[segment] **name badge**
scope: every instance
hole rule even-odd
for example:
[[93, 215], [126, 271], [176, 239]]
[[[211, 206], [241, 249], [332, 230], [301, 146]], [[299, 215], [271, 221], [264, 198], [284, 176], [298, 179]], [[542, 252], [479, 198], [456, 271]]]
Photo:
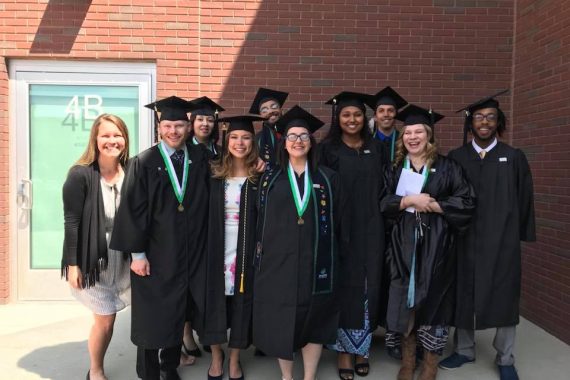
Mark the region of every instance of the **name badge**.
[[320, 189], [321, 187], [321, 185], [317, 183], [318, 184], [313, 184], [313, 188]]
[[499, 162], [507, 162], [507, 157], [500, 157], [499, 160]]
[[435, 173], [436, 172], [436, 168], [432, 168], [431, 167], [430, 172]]
[[367, 149], [362, 152], [365, 154], [370, 154], [371, 153], [370, 150]]
[[188, 165], [192, 164], [192, 160], [189, 159], [188, 161]]

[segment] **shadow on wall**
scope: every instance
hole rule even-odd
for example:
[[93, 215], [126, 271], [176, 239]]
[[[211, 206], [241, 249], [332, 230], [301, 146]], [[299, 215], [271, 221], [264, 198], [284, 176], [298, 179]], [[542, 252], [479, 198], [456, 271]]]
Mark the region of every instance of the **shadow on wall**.
[[[395, 5], [377, 5], [381, 2], [342, 0], [292, 0], [285, 2], [263, 1], [239, 51], [229, 75], [212, 72], [205, 75], [221, 75], [224, 85], [220, 102], [230, 113], [246, 112], [259, 86], [291, 92], [285, 110], [297, 104], [309, 109], [324, 121], [330, 122], [330, 108], [322, 103], [342, 90], [353, 90], [372, 93], [388, 85], [398, 90], [408, 101], [429, 107], [448, 116], [454, 116], [455, 109], [499, 88], [507, 88], [510, 84], [512, 41], [512, 18], [513, 6], [511, 1], [429, 1], [417, 6]], [[228, 24], [202, 23], [201, 28], [221, 35], [220, 39], [200, 42], [202, 46], [219, 46], [220, 55], [224, 55], [224, 46], [232, 46], [232, 36], [224, 38]], [[458, 116], [445, 118], [441, 126], [457, 125], [456, 129], [441, 128], [439, 138], [451, 140], [453, 146], [460, 142], [462, 119]], [[203, 85], [201, 89], [204, 94], [219, 91], [219, 87]], [[228, 1], [221, 1], [221, 7], [231, 9]]]
[[30, 53], [39, 53], [66, 54], [70, 53], [91, 4], [93, 0], [49, 0], [49, 1], [31, 46]]

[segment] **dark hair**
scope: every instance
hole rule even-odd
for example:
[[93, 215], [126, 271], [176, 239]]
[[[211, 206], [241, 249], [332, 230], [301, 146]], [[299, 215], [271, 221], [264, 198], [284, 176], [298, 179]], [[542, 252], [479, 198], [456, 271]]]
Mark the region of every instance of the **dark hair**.
[[[216, 145], [219, 139], [219, 129], [217, 119], [216, 121], [215, 119], [213, 128], [210, 135], [210, 141], [212, 141], [214, 145]], [[194, 137], [194, 123], [198, 115], [196, 114], [191, 114], [190, 121], [189, 119], [190, 127], [190, 131], [188, 137], [189, 141], [190, 140]], [[210, 115], [201, 115], [204, 116], [211, 116], [215, 118], [214, 116]]]
[[[340, 144], [342, 135], [342, 130], [340, 126], [339, 119], [341, 113], [343, 109], [352, 105], [346, 105], [342, 107], [337, 107], [334, 117], [332, 118], [330, 127], [327, 135], [325, 138], [326, 141], [329, 141], [334, 144]], [[372, 134], [368, 127], [368, 120], [366, 116], [366, 109], [364, 105], [364, 108], [357, 107], [362, 111], [364, 115], [364, 119], [363, 126], [360, 132], [360, 137], [362, 141], [366, 143], [372, 138]]]
[[[505, 115], [500, 108], [495, 108], [497, 111], [497, 128], [496, 130], [498, 135], [501, 136], [506, 130], [506, 126], [507, 120]], [[466, 122], [468, 126], [469, 131], [472, 132], [473, 122], [473, 113], [469, 113], [469, 116], [467, 116]]]
[[[284, 135], [278, 142], [277, 151], [277, 157], [278, 165], [285, 171], [288, 169], [289, 157], [288, 151], [285, 148], [286, 139]], [[311, 146], [307, 156], [309, 170], [314, 173], [317, 169], [318, 163], [317, 144], [316, 140], [313, 135], [309, 134]]]

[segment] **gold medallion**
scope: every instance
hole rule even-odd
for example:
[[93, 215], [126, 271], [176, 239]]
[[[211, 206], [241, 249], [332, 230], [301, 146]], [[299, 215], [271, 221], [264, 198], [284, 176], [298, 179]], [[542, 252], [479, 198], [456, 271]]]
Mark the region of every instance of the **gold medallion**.
[[298, 222], [297, 220], [298, 225], [303, 225], [304, 223], [304, 222], [303, 218], [299, 217], [298, 218]]
[[177, 208], [179, 212], [185, 211], [184, 210], [184, 206], [181, 204], [179, 204]]

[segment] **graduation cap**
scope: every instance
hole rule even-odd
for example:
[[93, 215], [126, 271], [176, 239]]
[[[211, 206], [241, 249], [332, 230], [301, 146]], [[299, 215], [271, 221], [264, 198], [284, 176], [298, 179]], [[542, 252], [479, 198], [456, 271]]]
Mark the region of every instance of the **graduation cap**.
[[435, 124], [445, 117], [445, 116], [435, 112], [430, 108], [429, 110], [413, 104], [410, 104], [396, 116], [396, 119], [402, 121], [404, 126], [419, 124], [426, 124], [432, 128], [432, 138], [429, 140], [433, 142], [434, 138], [434, 128]]
[[278, 120], [276, 125], [278, 132], [284, 136], [290, 128], [295, 127], [302, 127], [307, 129], [311, 134], [315, 132], [325, 124], [322, 121], [301, 107], [297, 105], [295, 105]]
[[381, 105], [390, 105], [395, 107], [396, 111], [404, 107], [408, 102], [394, 90], [389, 86], [388, 86], [378, 92], [374, 95], [370, 97], [371, 102], [367, 103], [374, 111]]
[[260, 116], [252, 115], [239, 115], [235, 116], [220, 118], [219, 122], [230, 124], [227, 130], [228, 133], [232, 131], [241, 130], [247, 131], [255, 135], [254, 125], [253, 127], [253, 122], [257, 121], [266, 120]]
[[508, 92], [510, 89], [504, 89], [490, 96], [485, 97], [456, 111], [456, 113], [464, 111], [465, 117], [463, 133], [463, 144], [465, 144], [467, 140], [467, 134], [470, 128], [471, 121], [469, 117], [476, 111], [481, 109], [488, 108], [492, 108], [499, 109], [499, 102], [495, 98]]
[[[232, 131], [243, 130], [249, 132], [253, 135], [255, 135], [255, 131], [254, 129], [253, 122], [258, 121], [265, 120], [264, 118], [254, 115], [240, 115], [236, 116], [225, 117], [217, 120], [223, 124], [222, 131], [222, 157], [227, 150], [226, 143], [226, 135]], [[225, 122], [229, 124], [229, 127], [224, 126]]]
[[189, 121], [187, 113], [191, 111], [192, 107], [190, 103], [183, 99], [176, 96], [170, 96], [170, 97], [145, 105], [145, 107], [154, 110], [158, 121], [168, 120], [171, 121], [179, 121], [177, 120]]
[[254, 114], [260, 114], [260, 105], [270, 100], [274, 100], [282, 107], [290, 93], [278, 91], [265, 88], [259, 88], [250, 108], [249, 113]]
[[335, 126], [338, 122], [337, 117], [337, 111], [345, 107], [352, 106], [356, 107], [361, 109], [364, 113], [366, 109], [365, 104], [370, 104], [371, 100], [371, 96], [367, 94], [360, 93], [347, 91], [343, 91], [327, 101], [325, 104], [332, 105], [332, 109], [331, 126]]
[[197, 98], [190, 101], [189, 102], [192, 108], [190, 112], [194, 115], [215, 116], [219, 113], [224, 111], [225, 109], [208, 97], [204, 95], [203, 97]]

